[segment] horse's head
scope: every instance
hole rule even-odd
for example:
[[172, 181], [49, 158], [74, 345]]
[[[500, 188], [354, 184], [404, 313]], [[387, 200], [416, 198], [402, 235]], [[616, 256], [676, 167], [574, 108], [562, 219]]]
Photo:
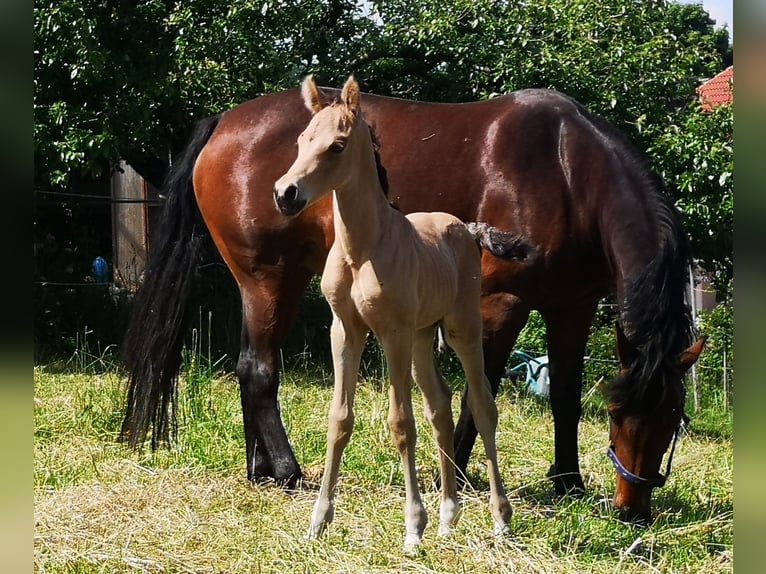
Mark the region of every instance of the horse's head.
[[371, 146], [358, 145], [360, 138], [370, 138], [368, 130], [354, 129], [363, 121], [360, 117], [360, 94], [359, 87], [353, 76], [349, 77], [342, 89], [339, 103], [329, 100], [317, 87], [313, 79], [309, 74], [302, 83], [302, 94], [305, 105], [314, 114], [308, 126], [298, 137], [298, 157], [286, 173], [276, 181], [274, 188], [274, 200], [279, 211], [285, 215], [295, 215], [328, 192], [348, 186], [356, 172], [361, 160], [360, 154], [373, 154]]
[[[697, 361], [707, 337], [702, 338], [678, 356], [667, 362], [649, 376], [642, 366], [643, 356], [617, 326], [617, 350], [621, 371], [607, 389], [608, 409], [610, 421], [610, 444], [608, 455], [617, 470], [617, 485], [613, 504], [625, 519], [647, 523], [651, 516], [651, 493], [654, 488], [663, 486], [669, 473], [677, 434], [684, 419], [685, 388], [683, 382], [683, 374]], [[662, 458], [670, 447], [665, 475], [661, 473]], [[652, 380], [641, 380], [647, 376]]]

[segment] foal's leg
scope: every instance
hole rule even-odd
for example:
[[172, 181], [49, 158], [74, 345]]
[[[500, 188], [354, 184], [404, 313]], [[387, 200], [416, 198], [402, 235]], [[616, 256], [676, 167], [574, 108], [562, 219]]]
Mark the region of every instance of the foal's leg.
[[385, 335], [379, 337], [386, 356], [390, 378], [388, 423], [392, 438], [402, 460], [406, 496], [405, 507], [405, 520], [406, 534], [404, 544], [405, 552], [411, 551], [420, 544], [427, 521], [427, 514], [420, 495], [417, 482], [415, 459], [416, 431], [412, 409], [410, 368], [412, 355], [412, 331], [405, 332], [401, 328], [389, 330]]
[[494, 522], [494, 534], [499, 535], [508, 531], [508, 525], [512, 512], [498, 468], [495, 436], [498, 418], [497, 408], [492, 395], [489, 382], [485, 376], [481, 340], [481, 320], [477, 313], [476, 320], [469, 319], [456, 322], [445, 323], [448, 344], [454, 349], [464, 369], [468, 388], [468, 404], [476, 427], [483, 440], [487, 461], [487, 471], [490, 484], [490, 508]]
[[334, 391], [328, 418], [327, 445], [326, 462], [319, 494], [314, 506], [307, 537], [316, 538], [334, 518], [334, 497], [342, 453], [349, 441], [354, 424], [353, 405], [361, 357], [367, 332], [367, 328], [358, 317], [352, 316], [343, 321], [334, 314], [331, 330], [331, 339], [334, 373]]
[[[497, 395], [501, 380], [504, 375], [508, 359], [519, 334], [529, 318], [530, 309], [515, 296], [505, 293], [493, 293], [481, 297], [481, 307], [483, 325], [485, 373], [490, 383], [492, 395]], [[458, 471], [458, 484], [462, 485], [471, 452], [477, 435], [477, 431], [468, 404], [468, 388], [466, 385], [463, 392], [460, 411], [455, 430], [455, 460]]]
[[423, 393], [425, 416], [432, 426], [434, 439], [439, 451], [440, 462], [441, 492], [439, 535], [450, 535], [451, 528], [457, 521], [460, 509], [456, 484], [453, 444], [454, 426], [451, 407], [451, 393], [436, 366], [433, 354], [433, 339], [434, 329], [430, 327], [415, 333], [413, 344], [413, 356], [412, 371], [413, 377]]

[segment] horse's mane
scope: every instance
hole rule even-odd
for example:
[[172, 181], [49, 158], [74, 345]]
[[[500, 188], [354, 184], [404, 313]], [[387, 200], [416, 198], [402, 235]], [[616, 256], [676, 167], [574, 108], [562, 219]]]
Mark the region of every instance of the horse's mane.
[[693, 342], [693, 322], [690, 310], [685, 300], [688, 287], [691, 258], [689, 243], [681, 225], [680, 215], [661, 178], [649, 168], [646, 160], [614, 126], [598, 116], [587, 114], [596, 128], [609, 139], [618, 155], [634, 176], [654, 212], [659, 241], [657, 251], [649, 263], [640, 273], [624, 280], [620, 305], [620, 319], [624, 333], [636, 352], [636, 357], [629, 365], [622, 365], [627, 370], [609, 385], [609, 400], [630, 408], [645, 409], [663, 404], [673, 389], [668, 388], [671, 381], [678, 380], [678, 356]]

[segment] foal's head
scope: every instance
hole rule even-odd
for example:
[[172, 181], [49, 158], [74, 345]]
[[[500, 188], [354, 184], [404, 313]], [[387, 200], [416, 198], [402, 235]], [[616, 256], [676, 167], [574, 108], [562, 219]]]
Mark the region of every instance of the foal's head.
[[696, 361], [702, 351], [706, 337], [702, 338], [676, 357], [669, 359], [662, 367], [648, 377], [640, 368], [643, 360], [638, 349], [632, 345], [621, 329], [617, 326], [617, 348], [621, 371], [608, 387], [607, 394], [610, 423], [610, 440], [609, 455], [617, 471], [617, 486], [613, 503], [626, 519], [648, 522], [650, 518], [651, 493], [654, 488], [663, 486], [670, 470], [670, 458], [667, 464], [665, 475], [661, 474], [662, 458], [670, 448], [668, 457], [672, 457], [676, 435], [684, 418], [685, 389], [683, 383], [683, 375]]
[[[359, 175], [361, 169], [375, 165], [376, 159], [370, 132], [361, 117], [359, 87], [353, 76], [348, 78], [341, 92], [340, 101], [336, 102], [328, 100], [317, 87], [312, 76], [307, 76], [302, 85], [302, 94], [305, 105], [314, 114], [308, 126], [298, 137], [298, 157], [288, 171], [274, 185], [274, 199], [278, 210], [285, 215], [294, 215], [327, 193], [348, 187]], [[376, 177], [377, 172], [373, 169], [372, 174]]]

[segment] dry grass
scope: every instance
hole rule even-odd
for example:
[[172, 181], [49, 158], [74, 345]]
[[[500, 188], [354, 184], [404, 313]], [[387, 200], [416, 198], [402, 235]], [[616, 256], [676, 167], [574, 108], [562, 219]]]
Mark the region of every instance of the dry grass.
[[431, 517], [422, 548], [415, 556], [402, 556], [404, 494], [398, 462], [385, 425], [387, 403], [376, 382], [360, 384], [357, 402], [357, 425], [342, 466], [335, 521], [321, 541], [303, 541], [324, 455], [324, 423], [331, 389], [296, 375], [285, 377], [281, 394], [283, 413], [296, 453], [307, 475], [303, 489], [289, 494], [271, 484], [250, 485], [244, 478], [243, 443], [236, 385], [225, 379], [209, 381], [204, 394], [210, 413], [204, 420], [183, 418], [178, 444], [168, 451], [132, 453], [114, 441], [120, 418], [121, 390], [117, 375], [56, 375], [38, 369], [35, 374], [35, 568], [37, 572], [520, 572], [732, 572], [732, 443], [691, 433], [679, 444], [669, 485], [655, 494], [656, 521], [645, 529], [619, 522], [606, 503], [613, 490], [614, 475], [604, 455], [606, 423], [594, 416], [581, 424], [581, 463], [590, 495], [582, 499], [553, 499], [549, 482], [543, 478], [552, 452], [552, 423], [544, 405], [533, 399], [512, 394], [500, 396], [500, 465], [515, 511], [510, 539], [493, 539], [483, 470], [477, 448], [468, 472], [477, 489], [463, 493], [463, 514], [450, 540], [436, 537], [438, 494], [432, 482], [436, 461], [428, 431], [420, 416], [418, 462], [424, 496]]

